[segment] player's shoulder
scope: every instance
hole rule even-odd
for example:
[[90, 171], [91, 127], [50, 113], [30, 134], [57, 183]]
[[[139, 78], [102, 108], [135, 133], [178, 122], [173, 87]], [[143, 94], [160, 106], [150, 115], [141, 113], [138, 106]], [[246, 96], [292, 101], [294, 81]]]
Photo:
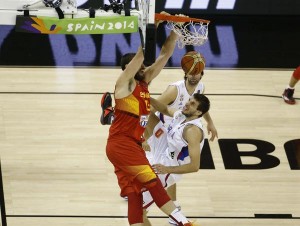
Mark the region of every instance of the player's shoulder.
[[192, 123], [188, 123], [185, 125], [184, 132], [186, 135], [189, 134], [193, 137], [200, 136], [200, 137], [203, 136], [203, 127], [201, 125]]

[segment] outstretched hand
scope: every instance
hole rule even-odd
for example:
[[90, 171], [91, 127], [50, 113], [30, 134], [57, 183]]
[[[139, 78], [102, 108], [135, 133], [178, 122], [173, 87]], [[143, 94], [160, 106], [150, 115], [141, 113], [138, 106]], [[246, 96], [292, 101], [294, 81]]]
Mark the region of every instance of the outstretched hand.
[[213, 141], [214, 141], [215, 138], [218, 138], [218, 133], [213, 123], [208, 123], [207, 126], [208, 135], [211, 135], [210, 139], [208, 140]]

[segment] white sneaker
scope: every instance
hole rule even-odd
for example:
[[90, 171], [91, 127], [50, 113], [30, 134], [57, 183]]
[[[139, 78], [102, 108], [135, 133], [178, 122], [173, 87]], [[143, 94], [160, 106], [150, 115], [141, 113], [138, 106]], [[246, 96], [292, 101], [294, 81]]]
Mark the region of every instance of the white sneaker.
[[177, 222], [175, 222], [170, 216], [168, 220], [168, 221], [170, 225], [176, 225], [177, 226], [178, 225]]
[[[170, 216], [168, 220], [169, 224], [174, 225], [178, 225], [177, 222], [175, 222]], [[176, 208], [180, 211], [181, 210], [181, 206], [176, 203], [178, 202], [174, 203], [176, 204]]]

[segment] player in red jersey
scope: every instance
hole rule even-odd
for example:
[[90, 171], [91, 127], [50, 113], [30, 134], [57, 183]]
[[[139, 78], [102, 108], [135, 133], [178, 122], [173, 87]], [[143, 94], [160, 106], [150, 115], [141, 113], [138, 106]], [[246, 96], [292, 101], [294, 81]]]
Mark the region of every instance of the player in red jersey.
[[146, 157], [145, 152], [142, 147], [143, 135], [148, 119], [150, 111], [150, 97], [148, 89], [148, 85], [160, 72], [166, 64], [173, 52], [177, 41], [177, 35], [172, 31], [166, 40], [156, 61], [150, 66], [146, 68], [143, 64], [144, 58], [142, 48], [138, 49], [137, 53], [133, 53], [125, 54], [121, 60], [122, 72], [116, 82], [114, 95], [115, 101], [114, 114], [114, 118], [109, 131], [109, 136], [107, 141], [106, 152], [108, 158], [114, 166], [119, 185], [121, 189], [121, 196], [128, 196], [128, 220], [130, 225], [135, 226], [140, 226], [144, 225], [143, 218], [143, 203], [142, 192], [148, 190], [157, 206], [167, 215], [171, 217], [181, 226], [190, 226], [195, 224], [190, 223], [182, 213], [176, 207], [167, 194], [160, 181], [150, 165]]

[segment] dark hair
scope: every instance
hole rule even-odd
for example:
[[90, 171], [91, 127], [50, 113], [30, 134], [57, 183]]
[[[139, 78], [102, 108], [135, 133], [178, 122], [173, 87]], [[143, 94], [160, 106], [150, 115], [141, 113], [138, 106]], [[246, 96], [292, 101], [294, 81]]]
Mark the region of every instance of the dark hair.
[[128, 53], [124, 54], [121, 58], [121, 67], [124, 72], [125, 69], [127, 64], [129, 64], [132, 59], [133, 59], [136, 54], [137, 53]]
[[201, 111], [203, 113], [198, 117], [202, 117], [205, 113], [209, 111], [210, 106], [210, 102], [208, 98], [204, 95], [199, 93], [195, 93], [194, 95], [193, 93], [193, 97], [199, 102], [198, 108], [197, 106], [197, 110]]

